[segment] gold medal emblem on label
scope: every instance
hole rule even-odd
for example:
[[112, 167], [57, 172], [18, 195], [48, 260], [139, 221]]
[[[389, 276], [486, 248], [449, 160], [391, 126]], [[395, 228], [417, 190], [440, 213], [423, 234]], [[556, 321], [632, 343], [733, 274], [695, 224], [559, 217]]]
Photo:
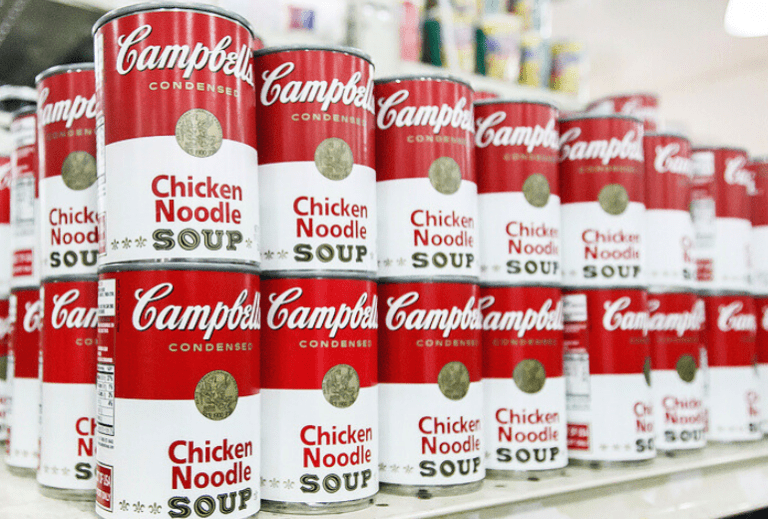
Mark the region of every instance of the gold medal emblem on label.
[[338, 364], [328, 370], [323, 378], [322, 387], [323, 396], [333, 406], [339, 408], [346, 408], [352, 406], [358, 397], [360, 389], [360, 381], [357, 372], [352, 366], [345, 364]]
[[696, 360], [690, 355], [682, 355], [678, 360], [676, 364], [676, 370], [680, 378], [685, 382], [689, 383], [694, 380], [697, 371]]
[[97, 177], [97, 170], [96, 159], [89, 153], [85, 151], [72, 151], [64, 160], [61, 167], [61, 174], [63, 182], [69, 189], [77, 191], [86, 189], [93, 185]]
[[189, 155], [199, 158], [206, 158], [215, 154], [221, 147], [223, 140], [222, 126], [214, 114], [204, 109], [190, 109], [179, 117], [175, 129], [175, 136], [178, 144]]
[[643, 371], [644, 376], [646, 383], [650, 388], [651, 384], [651, 361], [650, 357], [646, 357], [644, 364]]
[[551, 193], [550, 187], [547, 178], [543, 175], [538, 173], [534, 173], [527, 178], [523, 185], [523, 193], [526, 200], [530, 205], [539, 208], [544, 207], [547, 203]]
[[469, 371], [463, 363], [456, 361], [452, 361], [443, 366], [438, 375], [438, 385], [441, 392], [448, 398], [452, 400], [460, 400], [465, 397], [468, 392], [470, 381]]
[[345, 179], [351, 174], [354, 162], [352, 151], [350, 147], [343, 139], [332, 137], [324, 140], [317, 146], [314, 156], [314, 161], [318, 170], [322, 175], [330, 180], [336, 181]]
[[533, 394], [538, 392], [544, 387], [546, 379], [546, 374], [545, 369], [541, 362], [535, 359], [526, 359], [519, 362], [514, 369], [513, 374], [513, 379], [517, 387], [522, 391], [526, 393]]
[[3, 356], [1, 357], [0, 358], [0, 380], [7, 380], [8, 362], [8, 358], [7, 356]]
[[239, 392], [235, 378], [228, 372], [221, 370], [216, 370], [208, 373], [201, 378], [195, 389], [195, 404], [199, 412], [205, 417], [211, 420], [217, 421], [225, 419], [233, 413], [237, 405]]
[[625, 211], [629, 204], [629, 196], [624, 186], [617, 184], [610, 184], [603, 187], [599, 194], [598, 199], [600, 207], [607, 213], [613, 215], [620, 215]]
[[432, 162], [429, 168], [428, 174], [430, 182], [434, 189], [443, 194], [448, 195], [456, 193], [460, 186], [462, 180], [460, 167], [456, 161], [450, 157], [440, 157]]

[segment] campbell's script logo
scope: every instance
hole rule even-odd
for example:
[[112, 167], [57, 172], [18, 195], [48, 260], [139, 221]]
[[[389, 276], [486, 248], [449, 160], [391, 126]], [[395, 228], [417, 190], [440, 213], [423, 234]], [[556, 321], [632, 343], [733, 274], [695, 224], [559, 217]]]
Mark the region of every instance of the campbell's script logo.
[[621, 140], [613, 137], [609, 140], [594, 140], [588, 141], [578, 140], [583, 130], [579, 127], [572, 127], [560, 136], [560, 161], [569, 160], [586, 160], [599, 159], [603, 165], [609, 164], [611, 160], [616, 158], [643, 162], [642, 132], [628, 131]]
[[409, 98], [410, 92], [404, 89], [398, 91], [386, 98], [380, 98], [378, 102], [377, 127], [382, 130], [390, 129], [393, 125], [398, 128], [409, 127], [431, 127], [434, 134], [439, 134], [443, 128], [458, 128], [470, 132], [474, 132], [474, 121], [472, 105], [465, 97], [460, 98], [454, 106], [450, 106], [444, 103], [439, 106], [435, 105], [404, 106], [395, 109]]
[[744, 307], [743, 301], [735, 301], [726, 305], [720, 305], [718, 308], [718, 313], [717, 325], [720, 331], [724, 332], [733, 331], [746, 331], [757, 332], [757, 322], [756, 315], [748, 313], [740, 313]]
[[515, 331], [518, 338], [522, 338], [530, 330], [542, 331], [563, 330], [564, 324], [563, 306], [561, 301], [554, 303], [551, 299], [547, 299], [539, 309], [531, 308], [515, 311], [490, 311], [495, 303], [495, 296], [487, 296], [480, 299], [480, 307], [483, 312], [483, 330], [490, 331]]
[[136, 46], [148, 38], [154, 29], [151, 25], [142, 25], [127, 35], [122, 35], [117, 38], [118, 48], [116, 71], [121, 75], [126, 75], [134, 69], [141, 71], [173, 69], [183, 70], [183, 79], [189, 79], [194, 72], [207, 68], [214, 73], [221, 71], [225, 75], [234, 77], [254, 87], [249, 45], [243, 45], [239, 48], [228, 52], [234, 39], [229, 35], [222, 37], [212, 49], [200, 42], [193, 45], [147, 45], [139, 51]]
[[727, 183], [733, 185], [742, 185], [746, 188], [749, 195], [753, 195], [757, 193], [754, 175], [752, 172], [744, 168], [746, 164], [746, 159], [743, 157], [736, 157], [726, 161], [725, 167], [724, 178]]
[[768, 306], [763, 306], [762, 309], [761, 324], [762, 328], [764, 331], [768, 331]]
[[9, 161], [8, 163], [4, 164], [0, 164], [0, 191], [6, 189], [10, 189], [11, 183], [11, 165]]
[[97, 110], [97, 100], [95, 92], [89, 99], [83, 96], [77, 95], [72, 99], [66, 99], [50, 103], [46, 103], [50, 94], [50, 90], [46, 87], [39, 93], [38, 110], [41, 125], [45, 126], [49, 124], [65, 121], [65, 127], [70, 128], [75, 122], [83, 117], [87, 119], [92, 119], [96, 116]]
[[681, 147], [678, 143], [670, 143], [665, 146], [656, 146], [655, 151], [654, 168], [659, 173], [665, 173], [669, 172], [689, 176], [691, 176], [693, 171], [693, 161], [689, 158], [677, 155], [680, 151]]
[[703, 300], [697, 300], [694, 304], [690, 312], [668, 313], [657, 312], [660, 306], [660, 301], [656, 299], [651, 299], [648, 303], [650, 313], [648, 326], [648, 330], [653, 331], [674, 331], [678, 337], [683, 337], [687, 331], [701, 331], [705, 320], [705, 305]]
[[648, 324], [648, 311], [642, 311], [638, 312], [632, 311], [624, 311], [630, 306], [632, 301], [630, 297], [624, 297], [619, 298], [615, 301], [605, 301], [604, 306], [605, 312], [603, 318], [603, 328], [608, 331], [623, 330], [640, 330], [645, 332]]
[[259, 292], [254, 292], [251, 304], [246, 304], [249, 298], [249, 290], [243, 290], [231, 305], [220, 301], [216, 302], [215, 306], [207, 305], [177, 305], [155, 306], [154, 304], [170, 296], [174, 290], [174, 284], [165, 282], [157, 285], [147, 290], [139, 289], [134, 293], [137, 303], [132, 315], [132, 324], [136, 330], [143, 331], [153, 327], [159, 330], [204, 331], [203, 340], [209, 340], [215, 331], [226, 329], [231, 330], [260, 330]]
[[619, 111], [621, 114], [633, 116], [647, 121], [650, 120], [655, 120], [657, 117], [657, 107], [649, 105], [644, 105], [642, 98], [632, 98], [625, 102], [621, 107]]
[[51, 323], [54, 329], [60, 329], [64, 327], [71, 329], [97, 328], [98, 324], [97, 308], [93, 308], [70, 306], [80, 298], [80, 291], [77, 289], [71, 289], [64, 293], [53, 297], [53, 308], [51, 312]]
[[369, 68], [368, 80], [367, 84], [361, 84], [363, 74], [357, 70], [345, 83], [334, 77], [330, 83], [323, 80], [311, 80], [303, 81], [294, 79], [283, 82], [278, 82], [289, 76], [295, 69], [295, 64], [291, 62], [285, 62], [274, 69], [263, 72], [262, 77], [264, 81], [260, 94], [260, 102], [265, 106], [269, 106], [278, 101], [283, 104], [304, 103], [321, 103], [321, 111], [326, 112], [332, 105], [341, 104], [364, 109], [373, 114], [375, 109], [374, 101], [373, 68]]
[[25, 312], [23, 320], [23, 327], [26, 333], [33, 333], [42, 329], [43, 309], [43, 301], [39, 300], [32, 302], [27, 302], [25, 305]]
[[267, 316], [267, 323], [270, 328], [276, 330], [286, 327], [291, 330], [300, 329], [329, 330], [329, 338], [334, 338], [339, 331], [349, 329], [373, 330], [378, 329], [377, 296], [369, 297], [368, 293], [362, 293], [353, 307], [343, 303], [338, 306], [327, 306], [329, 307], [290, 305], [300, 299], [303, 295], [303, 289], [299, 287], [293, 287], [279, 294], [275, 293], [269, 295], [270, 307]]
[[555, 151], [559, 151], [559, 134], [555, 127], [555, 118], [550, 119], [544, 128], [540, 125], [532, 126], [499, 126], [508, 117], [505, 112], [499, 111], [485, 118], [477, 119], [476, 124], [476, 130], [475, 143], [477, 147], [484, 148], [490, 145], [497, 146], [525, 146], [529, 154], [537, 147], [549, 148]]
[[414, 290], [396, 298], [391, 296], [387, 301], [388, 309], [385, 321], [388, 330], [397, 330], [403, 327], [407, 330], [440, 330], [444, 338], [448, 338], [453, 330], [482, 330], [482, 314], [476, 304], [475, 296], [469, 298], [463, 308], [453, 306], [449, 308], [436, 308], [428, 309], [418, 308], [405, 310], [419, 301], [421, 295]]
[[11, 320], [9, 316], [4, 318], [0, 318], [0, 340], [4, 339], [9, 336], [11, 325]]

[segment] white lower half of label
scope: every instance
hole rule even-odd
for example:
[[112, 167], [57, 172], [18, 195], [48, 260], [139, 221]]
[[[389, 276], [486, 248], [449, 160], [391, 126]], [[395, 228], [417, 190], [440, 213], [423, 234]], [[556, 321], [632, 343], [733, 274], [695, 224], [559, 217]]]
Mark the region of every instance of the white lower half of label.
[[194, 400], [146, 400], [115, 398], [115, 436], [104, 435], [97, 430], [97, 514], [105, 518], [166, 517], [185, 517], [199, 515], [196, 510], [213, 519], [240, 519], [254, 515], [259, 511], [260, 438], [259, 433], [260, 398], [259, 394], [239, 397], [234, 412], [223, 420], [211, 420], [199, 413]]
[[761, 418], [760, 413], [760, 381], [755, 367], [715, 367], [709, 366], [709, 423], [708, 440], [724, 442], [757, 440], [763, 436], [760, 427]]
[[750, 273], [751, 277], [751, 287], [754, 293], [759, 294], [768, 294], [768, 226], [757, 226], [752, 228], [750, 248], [752, 272]]
[[704, 378], [700, 369], [691, 382], [686, 382], [680, 378], [676, 370], [653, 370], [652, 375], [652, 390], [654, 395], [653, 408], [656, 421], [655, 425], [656, 433], [656, 447], [660, 450], [681, 450], [703, 448], [706, 443], [704, 432], [706, 418], [704, 404]]
[[694, 230], [689, 211], [662, 209], [646, 210], [646, 274], [648, 282], [651, 286], [670, 286], [675, 287], [692, 286], [695, 280], [696, 268], [694, 257], [693, 242]]
[[483, 224], [480, 228], [480, 253], [481, 263], [480, 281], [486, 283], [544, 284], [559, 285], [561, 281], [560, 230], [561, 221], [560, 212], [560, 198], [555, 195], [550, 196], [545, 207], [536, 207], [527, 202], [522, 192], [506, 192], [504, 193], [488, 193], [479, 195], [479, 218]]
[[0, 379], [0, 442], [8, 440], [8, 421], [10, 417], [10, 412], [11, 396], [9, 379], [3, 380]]
[[469, 383], [468, 393], [460, 400], [450, 400], [441, 393], [438, 384], [380, 384], [380, 405], [379, 409], [381, 432], [380, 478], [382, 483], [424, 486], [442, 486], [472, 483], [482, 480], [485, 476], [485, 451], [482, 421], [483, 390], [481, 382]]
[[758, 374], [760, 385], [760, 390], [759, 392], [760, 396], [761, 426], [761, 430], [763, 435], [768, 435], [768, 364], [758, 364]]
[[588, 392], [580, 391], [576, 394], [567, 393], [568, 433], [569, 458], [588, 461], [633, 461], [650, 459], [656, 456], [654, 444], [655, 431], [652, 410], [652, 394], [643, 374], [606, 374], [589, 376]]
[[377, 407], [379, 390], [375, 387], [360, 388], [357, 400], [348, 408], [335, 408], [326, 401], [321, 390], [262, 389], [263, 406], [262, 463], [261, 495], [264, 500], [297, 503], [342, 503], [371, 497], [378, 492], [379, 481], [377, 473], [379, 442]]
[[8, 297], [10, 293], [11, 274], [12, 272], [11, 263], [12, 259], [10, 253], [8, 253], [7, 248], [11, 243], [11, 229], [10, 224], [0, 224], [0, 243], [5, 244], [6, 250], [3, 254], [0, 255], [0, 299], [4, 299]]
[[698, 286], [703, 289], [712, 290], [741, 291], [750, 291], [749, 272], [751, 237], [751, 224], [747, 219], [717, 217], [714, 223], [714, 239], [709, 241], [709, 247], [698, 247], [695, 254], [698, 266]]
[[541, 390], [533, 394], [521, 391], [512, 379], [483, 379], [485, 442], [485, 450], [491, 454], [486, 460], [486, 469], [509, 471], [531, 471], [563, 468], [568, 464], [565, 389], [565, 377], [560, 377], [547, 378]]
[[40, 467], [37, 474], [37, 479], [40, 484], [50, 487], [75, 490], [95, 490], [95, 425], [94, 416], [96, 404], [96, 393], [94, 384], [69, 384], [43, 383], [41, 393], [40, 456]]
[[40, 381], [35, 378], [14, 378], [12, 384], [12, 410], [9, 421], [10, 433], [7, 464], [13, 467], [37, 469], [39, 461], [40, 389]]

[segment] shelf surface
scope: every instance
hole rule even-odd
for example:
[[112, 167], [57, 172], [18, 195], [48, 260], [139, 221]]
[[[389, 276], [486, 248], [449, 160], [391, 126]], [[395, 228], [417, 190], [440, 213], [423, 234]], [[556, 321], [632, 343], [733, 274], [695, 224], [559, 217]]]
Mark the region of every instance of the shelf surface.
[[[526, 519], [606, 517], [606, 512], [623, 519], [658, 518], [693, 519], [722, 517], [768, 506], [768, 439], [759, 442], [734, 445], [712, 445], [700, 452], [674, 457], [663, 456], [644, 466], [600, 469], [569, 467], [564, 476], [536, 481], [516, 481], [486, 480], [481, 491], [463, 496], [436, 498], [426, 500], [382, 494], [377, 495], [375, 507], [341, 516], [313, 516], [352, 519], [412, 519], [450, 516], [477, 519], [513, 516]], [[12, 477], [3, 463], [0, 472], [0, 519], [94, 519], [93, 504], [52, 500], [39, 494], [34, 479]], [[260, 519], [289, 519], [305, 517], [261, 512]]]

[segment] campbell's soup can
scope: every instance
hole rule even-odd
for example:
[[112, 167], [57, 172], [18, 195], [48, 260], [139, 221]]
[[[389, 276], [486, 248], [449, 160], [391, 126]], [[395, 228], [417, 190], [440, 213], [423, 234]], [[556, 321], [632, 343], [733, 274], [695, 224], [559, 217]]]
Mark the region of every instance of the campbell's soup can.
[[376, 181], [374, 147], [374, 111], [373, 64], [367, 55], [346, 47], [277, 47], [255, 52], [254, 62], [257, 96], [258, 139], [262, 152], [259, 157], [260, 219], [271, 223], [262, 230], [262, 271], [280, 271], [287, 277], [291, 272], [314, 271], [334, 271], [373, 274], [376, 270]]
[[367, 279], [315, 278], [263, 278], [262, 313], [264, 317], [262, 377], [263, 390], [262, 481], [261, 494], [263, 510], [299, 513], [337, 512], [360, 509], [371, 505], [379, 487], [379, 443], [377, 369], [377, 299], [375, 282]]
[[648, 284], [653, 287], [693, 288], [695, 279], [696, 267], [694, 256], [694, 230], [690, 212], [692, 169], [690, 142], [685, 137], [666, 133], [645, 133], [644, 140], [646, 203], [646, 270]]
[[240, 16], [213, 6], [162, 2], [129, 6], [106, 13], [94, 26], [97, 95], [100, 106], [97, 120], [99, 215], [99, 261], [101, 265], [178, 260], [198, 260], [257, 265], [259, 258], [259, 227], [255, 97], [251, 48], [254, 36], [247, 22]]
[[750, 261], [751, 265], [750, 276], [751, 292], [758, 296], [768, 296], [768, 157], [750, 159], [748, 170], [753, 175], [755, 189], [751, 197], [751, 222], [752, 226], [750, 248]]
[[383, 490], [392, 493], [427, 497], [462, 494], [479, 489], [485, 474], [481, 337], [482, 319], [479, 304], [479, 290], [477, 284], [456, 282], [417, 282], [379, 283], [381, 326], [379, 333], [379, 411], [381, 432], [380, 475]]
[[704, 431], [706, 418], [704, 400], [704, 377], [700, 363], [700, 349], [704, 330], [705, 312], [705, 301], [691, 292], [653, 291], [648, 294], [649, 319], [648, 332], [651, 348], [653, 407], [656, 418], [656, 446], [659, 451], [675, 451], [702, 448], [706, 442]]
[[478, 177], [480, 229], [480, 282], [484, 284], [529, 284], [560, 285], [562, 277], [560, 262], [560, 204], [558, 170], [559, 139], [556, 107], [545, 103], [492, 100], [475, 103], [475, 169]]
[[756, 296], [754, 299], [756, 310], [757, 323], [756, 342], [757, 357], [760, 401], [761, 423], [761, 431], [764, 435], [768, 434], [768, 297], [762, 296]]
[[647, 334], [648, 314], [647, 298], [645, 290], [629, 289], [564, 291], [564, 370], [566, 378], [566, 391], [569, 457], [573, 460], [599, 465], [605, 462], [634, 462], [651, 459], [656, 456], [653, 399], [651, 388], [651, 363], [649, 342]]
[[40, 278], [39, 244], [41, 219], [39, 212], [39, 181], [36, 107], [32, 105], [24, 108], [15, 113], [11, 126], [14, 147], [11, 156], [11, 198], [10, 209], [11, 231], [11, 288], [16, 289], [39, 286]]
[[259, 336], [260, 332], [259, 278], [255, 271], [245, 271], [243, 267], [224, 269], [198, 263], [187, 263], [162, 270], [129, 270], [105, 269], [99, 274], [96, 439], [96, 513], [104, 518], [135, 517], [134, 503], [141, 503], [145, 514], [158, 512], [172, 516], [206, 515], [210, 517], [252, 518], [259, 510], [260, 456]]
[[708, 406], [709, 421], [707, 435], [708, 440], [720, 442], [747, 441], [761, 438], [760, 383], [758, 373], [758, 356], [756, 346], [757, 318], [753, 297], [742, 294], [718, 294], [704, 296], [706, 312], [705, 329], [709, 377]]
[[482, 348], [485, 440], [490, 457], [486, 458], [488, 477], [534, 477], [551, 472], [561, 472], [568, 462], [565, 381], [563, 373], [563, 310], [560, 288], [522, 286], [518, 287], [481, 287], [480, 307], [483, 314]]
[[745, 292], [749, 290], [749, 248], [751, 240], [751, 213], [749, 196], [755, 191], [755, 181], [747, 166], [747, 153], [739, 148], [694, 148], [692, 155], [694, 166], [694, 178], [691, 207], [696, 239], [697, 286], [705, 291]]
[[424, 77], [419, 76], [376, 80], [375, 85], [376, 107], [376, 151], [378, 231], [378, 274], [380, 279], [436, 279], [477, 278], [479, 273], [477, 185], [473, 164], [474, 142], [473, 91], [467, 83], [445, 76]]
[[0, 443], [6, 442], [8, 438], [8, 421], [10, 417], [11, 391], [11, 373], [9, 373], [9, 348], [10, 330], [9, 307], [9, 299], [0, 299]]
[[658, 99], [655, 94], [645, 93], [632, 93], [634, 94], [615, 95], [602, 98], [591, 103], [587, 107], [587, 113], [598, 115], [606, 115], [615, 114], [626, 115], [636, 117], [642, 120], [645, 130], [651, 132], [656, 130], [659, 121], [658, 106]]
[[14, 474], [34, 477], [39, 461], [39, 420], [40, 398], [39, 359], [40, 332], [42, 325], [43, 312], [39, 287], [24, 289], [12, 289], [9, 310], [11, 324], [10, 343], [11, 360], [8, 365], [12, 371], [11, 384], [12, 406], [9, 421], [9, 436], [6, 461], [9, 468]]
[[3, 253], [0, 257], [0, 443], [7, 441], [7, 422], [11, 396], [8, 374], [8, 341], [10, 329], [10, 324], [8, 318], [8, 309], [10, 293], [11, 265], [11, 257], [9, 248], [11, 235], [10, 218], [11, 150], [13, 146], [9, 129], [0, 127], [0, 243], [4, 244]]
[[638, 119], [626, 116], [577, 116], [560, 120], [560, 191], [561, 195], [563, 284], [569, 287], [643, 287], [646, 283], [645, 262], [645, 195], [643, 141], [643, 127]]

